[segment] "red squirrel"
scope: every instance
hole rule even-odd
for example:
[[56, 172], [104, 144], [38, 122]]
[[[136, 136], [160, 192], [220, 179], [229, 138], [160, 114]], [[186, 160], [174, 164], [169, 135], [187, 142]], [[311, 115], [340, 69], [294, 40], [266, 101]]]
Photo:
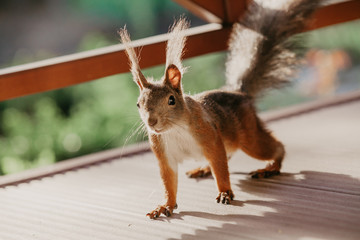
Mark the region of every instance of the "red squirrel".
[[266, 89], [282, 87], [293, 76], [299, 61], [298, 57], [294, 51], [297, 47], [293, 42], [288, 41], [289, 37], [301, 31], [304, 26], [306, 20], [319, 5], [319, 0], [294, 0], [281, 10], [268, 8], [261, 3], [251, 2], [244, 17], [234, 24], [229, 43], [229, 52], [226, 64], [226, 77], [227, 83], [224, 89], [208, 91], [192, 96], [186, 95], [183, 91], [181, 82], [185, 69], [181, 62], [186, 39], [185, 31], [188, 27], [188, 22], [182, 18], [174, 23], [170, 31], [166, 52], [166, 67], [164, 76], [158, 81], [147, 78], [142, 74], [139, 65], [139, 57], [130, 43], [130, 38], [125, 28], [121, 29], [119, 33], [130, 62], [133, 79], [140, 89], [140, 94], [137, 104], [141, 118], [147, 129], [151, 148], [158, 160], [162, 180], [165, 187], [165, 196], [166, 202], [147, 214], [152, 220], [163, 214], [170, 217], [177, 205], [176, 199], [178, 182], [178, 172], [177, 165], [185, 159], [193, 159], [206, 158], [209, 163], [208, 167], [196, 169], [187, 173], [191, 177], [197, 177], [212, 174], [215, 179], [219, 193], [216, 198], [217, 203], [230, 204], [234, 197], [229, 178], [228, 160], [233, 152], [240, 149], [252, 157], [269, 162], [265, 168], [254, 171], [250, 173], [253, 178], [264, 178], [279, 174], [285, 153], [284, 145], [274, 137], [257, 115], [255, 105], [256, 100]]

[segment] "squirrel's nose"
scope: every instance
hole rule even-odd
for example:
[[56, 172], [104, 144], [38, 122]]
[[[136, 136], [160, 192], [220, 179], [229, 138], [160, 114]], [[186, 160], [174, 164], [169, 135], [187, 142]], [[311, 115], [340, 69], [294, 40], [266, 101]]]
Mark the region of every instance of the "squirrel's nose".
[[158, 122], [157, 118], [151, 118], [151, 116], [148, 120], [148, 124], [150, 127], [154, 127]]

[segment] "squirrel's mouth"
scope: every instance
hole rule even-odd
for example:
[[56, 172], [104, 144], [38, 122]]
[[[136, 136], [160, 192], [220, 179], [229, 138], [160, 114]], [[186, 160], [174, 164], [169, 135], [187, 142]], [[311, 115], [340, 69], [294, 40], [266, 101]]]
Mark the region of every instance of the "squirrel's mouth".
[[150, 131], [156, 134], [162, 134], [168, 131], [170, 129], [166, 126], [157, 126], [153, 127], [149, 127]]
[[154, 127], [149, 127], [149, 130], [154, 133], [157, 134], [163, 133], [164, 132], [164, 128]]
[[162, 131], [162, 129], [155, 129], [153, 130], [157, 133], [161, 133]]
[[155, 126], [149, 126], [148, 124], [148, 130], [153, 133], [156, 134], [161, 134], [166, 132], [171, 129], [170, 125], [168, 124], [157, 123]]

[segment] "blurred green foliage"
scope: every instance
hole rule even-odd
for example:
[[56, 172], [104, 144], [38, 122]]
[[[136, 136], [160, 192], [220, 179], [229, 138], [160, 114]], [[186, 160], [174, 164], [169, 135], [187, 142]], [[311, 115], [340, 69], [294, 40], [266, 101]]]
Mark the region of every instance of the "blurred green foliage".
[[351, 56], [354, 63], [360, 63], [360, 20], [356, 20], [358, 21], [353, 21], [324, 28], [304, 34], [306, 41], [306, 48], [331, 49], [341, 49], [345, 50]]
[[[130, 74], [122, 74], [101, 79], [91, 82], [63, 89], [6, 101], [0, 103], [0, 173], [5, 174], [17, 172], [26, 169], [50, 164], [62, 160], [115, 147], [119, 147], [146, 139], [145, 134], [139, 129], [140, 119], [137, 112], [136, 103], [138, 95], [138, 89]], [[93, 1], [79, 0], [70, 3], [82, 8], [89, 8], [90, 14], [106, 15], [115, 18], [120, 14], [126, 15], [130, 20], [131, 28], [144, 32], [148, 35], [152, 35], [152, 24], [160, 19], [154, 17], [154, 12], [164, 8], [161, 12], [168, 11], [178, 11], [173, 6], [171, 1], [142, 1], [139, 7], [139, 1]], [[193, 94], [209, 89], [214, 89], [224, 85], [224, 71], [225, 53], [215, 53], [184, 61], [184, 65], [190, 67], [183, 80], [185, 92]], [[308, 34], [310, 39], [309, 46], [349, 49], [354, 59], [360, 59], [359, 34], [359, 21], [353, 23], [313, 32]], [[276, 91], [264, 98], [258, 105], [261, 110], [277, 107], [308, 100], [299, 94], [291, 87], [281, 92]], [[94, 32], [85, 36], [79, 47], [80, 51], [108, 45], [112, 43], [102, 33]], [[144, 75], [159, 78], [164, 72], [164, 66], [159, 66], [144, 70]], [[136, 12], [138, 8], [145, 9], [141, 16]], [[343, 37], [337, 36], [339, 31]], [[353, 41], [346, 40], [349, 36]], [[149, 19], [146, 23], [142, 19]], [[330, 41], [324, 43], [325, 38]]]
[[102, 18], [112, 22], [119, 22], [119, 20], [124, 20], [129, 29], [134, 29], [133, 39], [140, 38], [153, 35], [157, 32], [156, 28], [162, 25], [163, 17], [166, 15], [178, 16], [184, 12], [183, 8], [172, 1], [164, 0], [138, 0], [126, 1], [112, 0], [100, 1], [78, 0], [67, 0], [68, 4], [94, 17]]
[[[147, 137], [138, 128], [140, 124], [136, 103], [139, 92], [137, 86], [132, 80], [131, 74], [121, 74], [68, 88], [20, 98], [3, 102], [0, 102], [0, 165], [2, 174], [12, 173], [35, 167], [50, 164], [60, 160], [66, 159], [115, 147], [119, 147], [139, 141], [143, 141]], [[184, 77], [183, 82], [187, 93], [194, 93], [209, 89], [216, 88], [223, 84], [224, 79], [222, 66], [224, 54], [218, 53], [184, 61], [185, 66], [193, 66]], [[155, 79], [160, 78], [164, 71], [163, 65], [142, 71], [147, 76], [154, 76]]]

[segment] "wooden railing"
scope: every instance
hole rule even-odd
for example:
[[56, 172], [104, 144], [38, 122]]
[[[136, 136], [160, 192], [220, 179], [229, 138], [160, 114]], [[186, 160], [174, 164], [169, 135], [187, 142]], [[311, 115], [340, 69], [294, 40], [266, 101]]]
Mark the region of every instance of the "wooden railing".
[[[120, 73], [124, 73], [129, 71], [128, 61], [122, 44], [112, 46], [85, 52], [64, 56], [8, 68], [0, 70], [0, 101], [66, 87]], [[186, 52], [184, 58], [189, 58], [213, 52], [222, 51], [227, 49], [227, 41], [231, 29], [230, 24], [223, 25], [214, 23], [187, 30], [188, 41], [186, 47]], [[355, 0], [328, 5], [321, 8], [314, 14], [314, 19], [306, 30], [311, 30], [360, 18], [360, 1], [356, 0]], [[141, 67], [144, 68], [161, 64], [165, 62], [165, 46], [168, 36], [164, 34], [132, 42], [135, 47], [141, 47]], [[200, 8], [195, 11], [202, 15]], [[176, 0], [179, 2], [187, 2], [182, 0]], [[240, 11], [245, 11], [245, 8], [241, 8]], [[233, 17], [227, 18], [233, 21]]]

